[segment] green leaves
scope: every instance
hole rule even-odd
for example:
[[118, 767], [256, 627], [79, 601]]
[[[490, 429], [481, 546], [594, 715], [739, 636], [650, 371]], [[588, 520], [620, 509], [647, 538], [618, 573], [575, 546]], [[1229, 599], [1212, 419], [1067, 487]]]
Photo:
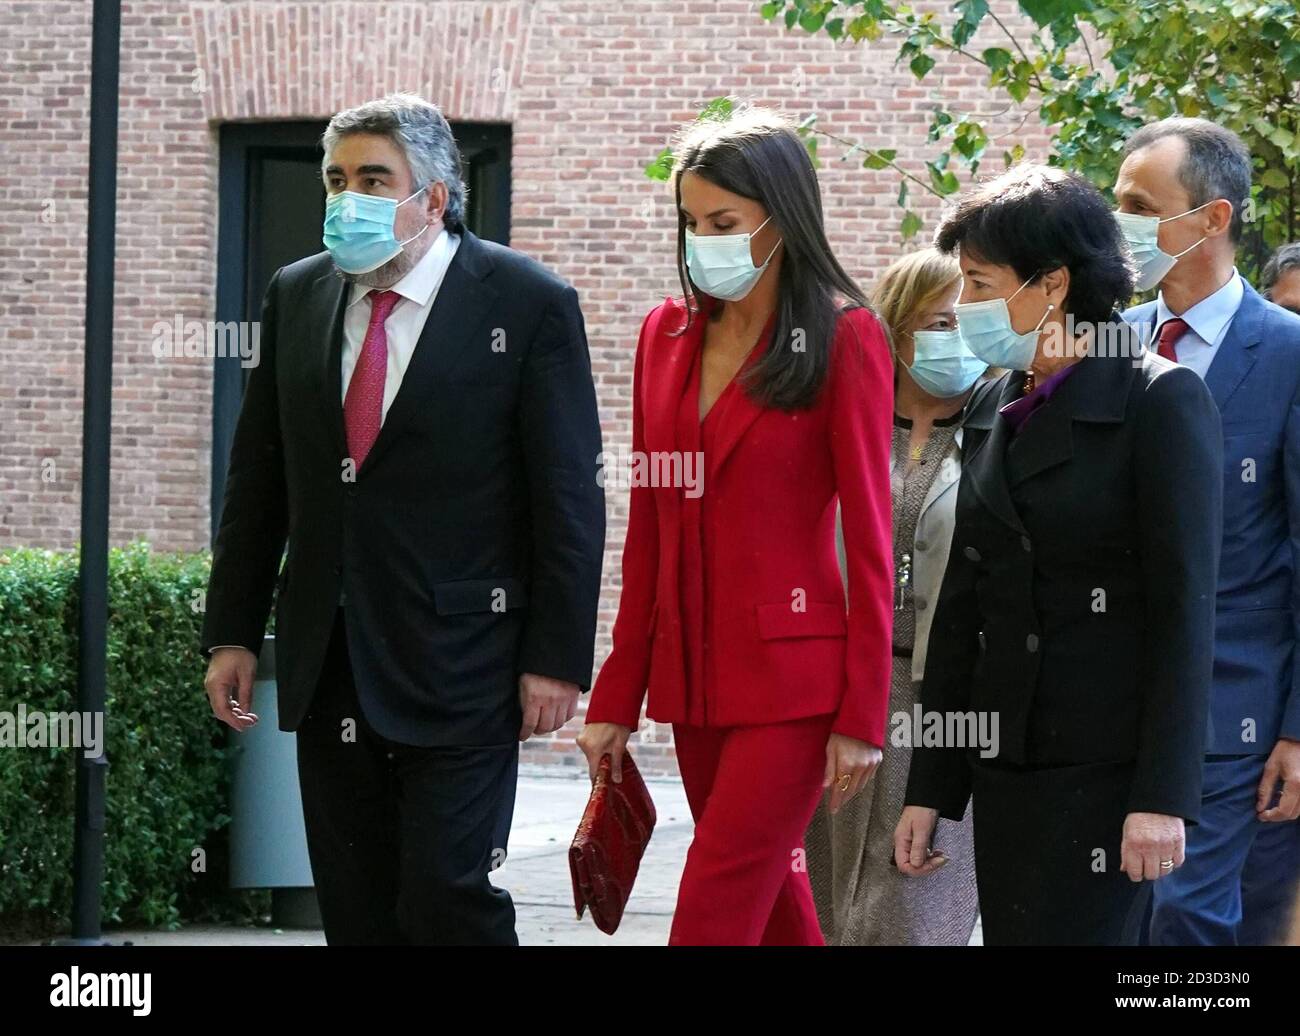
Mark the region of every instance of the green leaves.
[[943, 168], [947, 161], [948, 157], [946, 152], [940, 154], [936, 160], [926, 162], [926, 167], [930, 175], [931, 184], [935, 192], [941, 196], [946, 196], [957, 192], [960, 188], [957, 178], [952, 172]]
[[[1300, 161], [1300, 6], [1290, 0], [1161, 0], [1160, 4], [1122, 0], [1019, 0], [1020, 15], [999, 19], [987, 0], [952, 0], [941, 8], [923, 10], [887, 0], [770, 0], [758, 8], [764, 20], [782, 18], [789, 29], [872, 46], [894, 41], [896, 66], [907, 68], [915, 80], [931, 84], [937, 69], [979, 70], [994, 99], [1049, 128], [1052, 142], [1051, 162], [1078, 172], [1105, 190], [1113, 184], [1125, 138], [1141, 125], [1174, 114], [1198, 114], [1241, 133], [1256, 160], [1255, 219], [1249, 224], [1241, 264], [1247, 273], [1282, 240], [1300, 235]], [[906, 240], [921, 230], [921, 219], [908, 196], [918, 191], [939, 198], [950, 196], [978, 171], [993, 137], [1003, 163], [1019, 162], [1025, 155], [1018, 128], [994, 127], [968, 112], [969, 97], [962, 97], [959, 110], [941, 104], [931, 113], [928, 140], [935, 150], [899, 160], [896, 140], [871, 141], [893, 148], [872, 148], [806, 125], [801, 132], [816, 162], [816, 139], [844, 145], [844, 159], [863, 152], [862, 168], [878, 172], [892, 169], [899, 177], [900, 230]], [[665, 151], [646, 167], [648, 177], [668, 179], [672, 157]]]
[[980, 23], [988, 13], [988, 5], [986, 0], [957, 0], [953, 7], [959, 16], [952, 29], [952, 43], [959, 48], [964, 48], [974, 35]]
[[1096, 5], [1086, 0], [1020, 0], [1019, 8], [1041, 28], [1065, 21], [1072, 21], [1078, 16], [1086, 13]]
[[991, 47], [985, 49], [981, 55], [982, 59], [993, 73], [1005, 70], [1010, 64], [1012, 60], [1011, 52], [1001, 47]]
[[956, 151], [967, 163], [972, 165], [977, 164], [983, 153], [988, 141], [987, 133], [979, 122], [966, 118], [955, 128], [953, 146]]
[[[198, 651], [202, 615], [191, 603], [205, 590], [210, 569], [207, 555], [158, 554], [141, 543], [109, 551], [108, 698], [104, 734], [110, 767], [104, 885], [104, 916], [121, 923], [174, 926], [184, 919], [221, 916], [245, 920], [250, 898], [228, 890], [223, 843], [228, 793], [226, 740], [211, 715], [203, 691], [204, 663]], [[0, 749], [0, 929], [22, 924], [41, 935], [57, 931], [66, 923], [71, 901], [71, 860], [77, 748], [25, 748]], [[21, 548], [0, 552], [0, 711], [16, 713], [21, 703], [31, 713], [76, 712], [78, 613], [77, 554]], [[190, 865], [195, 847], [206, 850], [209, 871], [196, 875]]]
[[[675, 160], [670, 147], [665, 147], [652, 161], [645, 166], [643, 172], [650, 179], [666, 183], [670, 179]], [[731, 115], [735, 107], [735, 101], [726, 95], [711, 100], [704, 105], [696, 120], [724, 120]]]
[[869, 152], [862, 166], [867, 169], [878, 170], [888, 168], [895, 160], [897, 153], [895, 149], [882, 149]]
[[670, 179], [674, 159], [670, 148], [665, 147], [654, 160], [647, 165], [644, 170], [646, 176], [651, 179], [664, 182]]
[[[1164, 0], [1159, 4], [1136, 4], [1129, 0], [1020, 0], [1023, 17], [998, 19], [986, 0], [953, 0], [943, 12], [879, 0], [770, 0], [758, 7], [767, 22], [781, 17], [788, 29], [866, 45], [897, 39], [896, 65], [905, 66], [918, 82], [927, 82], [940, 60], [961, 70], [981, 69], [993, 94], [1037, 117], [1052, 133], [1051, 160], [1109, 191], [1118, 169], [1123, 141], [1140, 126], [1171, 114], [1196, 114], [1241, 133], [1256, 162], [1255, 209], [1240, 263], [1247, 274], [1282, 240], [1300, 237], [1300, 216], [1291, 200], [1300, 197], [1300, 8], [1289, 0]], [[991, 141], [991, 129], [969, 113], [963, 96], [961, 113], [940, 104], [932, 110], [928, 138], [938, 151], [900, 162], [897, 147], [876, 148], [817, 129], [813, 115], [801, 123], [800, 134], [816, 166], [819, 139], [843, 146], [841, 160], [863, 154], [862, 169], [897, 172], [902, 238], [914, 238], [924, 224], [910, 202], [915, 190], [941, 199], [961, 190], [963, 179], [976, 175]], [[998, 126], [998, 153], [1005, 165], [1024, 160], [1024, 145]], [[672, 174], [672, 153], [666, 148], [644, 169], [648, 178], [666, 181]], [[700, 118], [726, 117], [733, 102], [720, 96], [703, 107]], [[984, 48], [970, 52], [977, 31]]]

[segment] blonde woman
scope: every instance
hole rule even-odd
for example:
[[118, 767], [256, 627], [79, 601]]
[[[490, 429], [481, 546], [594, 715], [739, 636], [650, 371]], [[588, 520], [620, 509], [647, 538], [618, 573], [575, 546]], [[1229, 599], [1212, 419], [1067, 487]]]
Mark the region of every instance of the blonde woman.
[[909, 733], [925, 660], [929, 623], [948, 558], [960, 470], [963, 410], [986, 367], [960, 342], [953, 310], [961, 287], [957, 261], [930, 248], [906, 255], [886, 271], [873, 297], [875, 310], [892, 333], [896, 347], [895, 410], [891, 458], [895, 579], [893, 653], [888, 736], [879, 770], [862, 792], [833, 814], [824, 798], [806, 834], [809, 875], [825, 939], [829, 945], [904, 945], [967, 944], [975, 923], [977, 904], [969, 813], [962, 823], [942, 821], [935, 842], [935, 875], [923, 883], [900, 874], [893, 865], [894, 830], [901, 812], [911, 753]]

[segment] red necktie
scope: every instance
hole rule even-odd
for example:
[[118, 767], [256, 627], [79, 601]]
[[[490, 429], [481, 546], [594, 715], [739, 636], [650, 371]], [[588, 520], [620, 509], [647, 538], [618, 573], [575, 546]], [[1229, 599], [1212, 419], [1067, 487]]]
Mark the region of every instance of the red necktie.
[[382, 421], [384, 392], [387, 362], [387, 342], [384, 322], [402, 296], [392, 291], [371, 291], [368, 296], [371, 306], [369, 325], [345, 395], [344, 414], [347, 443], [350, 455], [358, 471], [378, 436]]
[[1184, 319], [1173, 317], [1161, 325], [1158, 336], [1158, 346], [1157, 350], [1159, 355], [1173, 362], [1178, 362], [1176, 352], [1174, 347], [1176, 342], [1190, 327]]

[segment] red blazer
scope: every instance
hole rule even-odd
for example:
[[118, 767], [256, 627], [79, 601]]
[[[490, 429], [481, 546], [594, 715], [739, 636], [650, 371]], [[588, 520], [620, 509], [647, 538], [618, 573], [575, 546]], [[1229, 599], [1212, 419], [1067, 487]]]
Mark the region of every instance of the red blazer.
[[[707, 687], [708, 726], [763, 724], [834, 712], [834, 731], [883, 746], [892, 657], [892, 515], [889, 467], [893, 408], [893, 364], [889, 345], [873, 313], [860, 307], [839, 318], [827, 382], [813, 408], [791, 413], [758, 405], [741, 390], [721, 414], [714, 450], [706, 458], [703, 486], [714, 557], [707, 558], [710, 630], [683, 631], [678, 585], [684, 489], [633, 486], [622, 564], [622, 590], [611, 650], [594, 684], [585, 720], [636, 727], [648, 688], [648, 717], [667, 723], [687, 723], [683, 633], [692, 645], [708, 644], [718, 684]], [[683, 303], [669, 298], [645, 318], [638, 343], [633, 390], [633, 451], [677, 451], [676, 419], [694, 353], [701, 348], [707, 307], [684, 336], [671, 336], [687, 319]], [[834, 528], [837, 498], [841, 504], [848, 565], [848, 604], [836, 554]]]

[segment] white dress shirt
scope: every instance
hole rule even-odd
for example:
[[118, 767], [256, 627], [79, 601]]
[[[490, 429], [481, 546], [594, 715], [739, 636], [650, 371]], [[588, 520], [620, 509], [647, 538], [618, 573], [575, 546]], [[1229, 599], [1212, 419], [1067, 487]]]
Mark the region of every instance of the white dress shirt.
[[[403, 296], [393, 308], [384, 324], [387, 341], [387, 362], [381, 420], [382, 424], [397, 393], [441, 284], [462, 238], [443, 229], [430, 248], [411, 270], [389, 289]], [[342, 399], [346, 400], [347, 389], [360, 354], [369, 323], [371, 310], [369, 302], [363, 301], [372, 290], [379, 290], [353, 283], [344, 317], [341, 377]]]
[[1175, 314], [1167, 307], [1162, 293], [1158, 296], [1155, 316], [1156, 322], [1151, 339], [1152, 344], [1156, 341], [1161, 326], [1169, 319], [1179, 315], [1190, 327], [1175, 343], [1175, 351], [1179, 364], [1190, 368], [1204, 379], [1245, 294], [1242, 281], [1235, 267], [1232, 275], [1222, 287], [1181, 314]]

